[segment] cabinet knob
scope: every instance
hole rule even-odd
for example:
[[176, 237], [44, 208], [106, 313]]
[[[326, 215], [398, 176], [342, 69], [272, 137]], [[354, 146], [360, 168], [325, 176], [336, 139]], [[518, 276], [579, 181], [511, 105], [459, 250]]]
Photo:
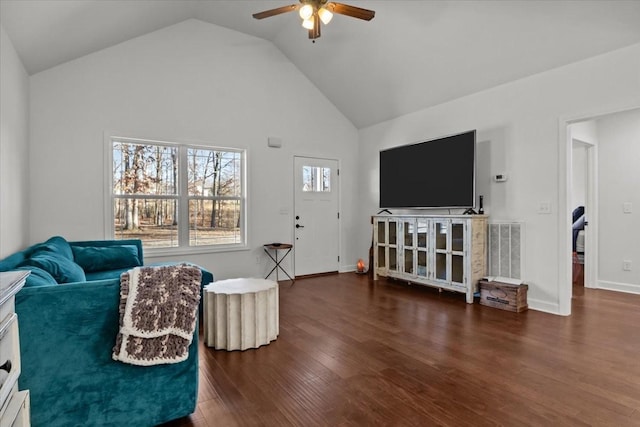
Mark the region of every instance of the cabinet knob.
[[6, 360], [6, 362], [2, 365], [0, 365], [0, 370], [4, 370], [8, 373], [10, 373], [12, 368], [12, 364], [10, 360]]

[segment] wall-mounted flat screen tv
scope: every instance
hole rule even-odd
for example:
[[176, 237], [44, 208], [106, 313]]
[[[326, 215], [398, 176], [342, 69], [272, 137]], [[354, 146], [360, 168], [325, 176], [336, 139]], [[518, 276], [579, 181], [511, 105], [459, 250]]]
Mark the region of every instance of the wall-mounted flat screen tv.
[[476, 130], [466, 132], [414, 144], [401, 146], [380, 151], [380, 208], [475, 208], [476, 144]]

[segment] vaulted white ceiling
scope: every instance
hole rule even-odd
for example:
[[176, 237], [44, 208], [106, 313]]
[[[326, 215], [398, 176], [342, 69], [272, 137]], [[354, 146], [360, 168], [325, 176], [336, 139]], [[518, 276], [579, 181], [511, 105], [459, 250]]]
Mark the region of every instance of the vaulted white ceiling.
[[65, 62], [190, 18], [195, 18], [272, 41], [359, 129], [367, 126], [508, 82], [606, 52], [640, 42], [640, 0], [572, 1], [557, 0], [499, 1], [342, 1], [348, 4], [375, 10], [377, 15], [370, 23], [337, 14], [330, 24], [322, 28], [322, 37], [312, 44], [295, 13], [287, 13], [259, 21], [252, 18], [253, 13], [290, 4], [297, 0], [267, 1], [173, 0], [0, 0], [0, 21], [13, 43], [28, 73], [34, 74]]

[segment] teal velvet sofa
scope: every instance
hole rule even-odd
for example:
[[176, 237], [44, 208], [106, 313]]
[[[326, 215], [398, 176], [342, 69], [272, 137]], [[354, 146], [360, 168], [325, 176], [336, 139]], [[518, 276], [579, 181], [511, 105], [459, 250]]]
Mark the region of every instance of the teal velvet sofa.
[[[198, 386], [198, 333], [197, 328], [186, 362], [145, 367], [126, 364], [112, 360], [112, 351], [119, 325], [119, 278], [121, 273], [144, 262], [140, 240], [113, 240], [70, 242], [57, 236], [0, 260], [0, 271], [31, 270], [24, 288], [16, 296], [16, 312], [18, 316], [22, 369], [19, 384], [20, 389], [29, 389], [31, 398], [31, 422], [33, 427], [80, 426], [152, 426], [188, 415], [195, 411]], [[213, 275], [202, 268], [202, 285], [213, 282]]]

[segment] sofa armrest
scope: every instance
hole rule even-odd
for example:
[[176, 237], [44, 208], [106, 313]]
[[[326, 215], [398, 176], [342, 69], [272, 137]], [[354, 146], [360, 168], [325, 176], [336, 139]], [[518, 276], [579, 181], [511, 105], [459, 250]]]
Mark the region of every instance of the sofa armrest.
[[59, 426], [78, 425], [130, 425], [151, 426], [190, 414], [195, 408], [197, 393], [198, 360], [197, 349], [197, 328], [187, 361], [174, 364], [145, 367], [130, 365], [112, 360], [112, 351], [119, 326], [119, 279], [103, 280], [34, 288], [23, 288], [16, 296], [16, 311], [18, 315], [22, 360], [22, 371], [19, 385], [21, 389], [29, 389], [32, 397], [31, 414], [33, 425]]

